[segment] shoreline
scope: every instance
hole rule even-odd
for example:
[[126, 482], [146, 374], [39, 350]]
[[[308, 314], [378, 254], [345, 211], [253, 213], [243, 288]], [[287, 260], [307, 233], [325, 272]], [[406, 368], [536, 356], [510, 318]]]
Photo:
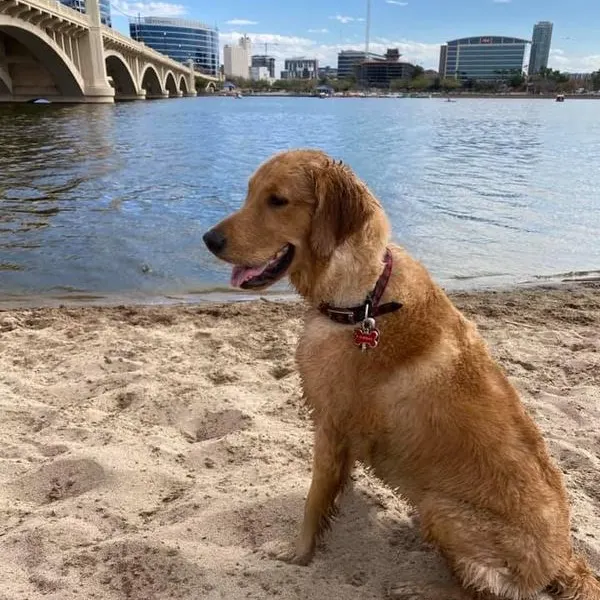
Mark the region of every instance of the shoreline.
[[[310, 421], [304, 407], [293, 355], [305, 313], [301, 302], [260, 301], [159, 306], [95, 306], [0, 310], [0, 513], [0, 575], [3, 585], [0, 597], [12, 600], [105, 600], [218, 599], [245, 600], [249, 598], [377, 600], [397, 598], [458, 600], [459, 592], [445, 563], [420, 537], [413, 509], [358, 465], [341, 502], [340, 512], [309, 567], [301, 568], [270, 559], [268, 551], [277, 540], [291, 540], [298, 530], [311, 474], [312, 441]], [[600, 336], [600, 281], [498, 291], [449, 292], [450, 298], [477, 327], [543, 433], [549, 449], [564, 474], [571, 504], [574, 545], [600, 572], [600, 436]]]
[[[570, 94], [566, 93], [528, 94], [459, 93], [453, 92], [448, 93], [430, 92], [381, 92], [359, 94], [359, 92], [329, 96], [325, 99], [387, 99], [396, 100], [419, 99], [438, 99], [445, 100], [449, 97], [456, 99], [491, 99], [550, 100], [555, 100], [557, 95], [563, 95], [566, 100], [600, 100], [600, 94]], [[298, 93], [254, 92], [242, 90], [243, 98], [259, 97], [288, 98], [314, 98], [321, 99], [317, 95], [309, 93]], [[222, 93], [199, 96], [204, 98], [208, 97], [233, 98], [234, 94]]]
[[[127, 305], [128, 306], [163, 306], [244, 303], [261, 300], [294, 302], [301, 300], [293, 289], [270, 289], [257, 293], [251, 293], [223, 286], [210, 287], [212, 288], [166, 293], [147, 293], [129, 292], [99, 293], [90, 292], [23, 294], [0, 293], [0, 312], [21, 309], [94, 306], [94, 307]], [[515, 292], [519, 290], [542, 288], [565, 288], [579, 284], [592, 286], [600, 285], [600, 270], [586, 270], [536, 276], [525, 279], [497, 284], [489, 283], [495, 276], [457, 277], [452, 280], [450, 286], [448, 281], [442, 282], [435, 280], [446, 293]], [[478, 284], [472, 285], [477, 280]], [[471, 285], [465, 285], [468, 281]]]

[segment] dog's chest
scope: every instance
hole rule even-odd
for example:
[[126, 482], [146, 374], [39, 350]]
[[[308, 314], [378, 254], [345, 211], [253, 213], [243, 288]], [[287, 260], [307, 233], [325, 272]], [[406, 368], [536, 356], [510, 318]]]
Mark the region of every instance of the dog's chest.
[[377, 359], [378, 348], [363, 352], [353, 342], [354, 327], [350, 326], [342, 326], [317, 317], [307, 323], [297, 349], [296, 358], [306, 400], [314, 412], [313, 416], [317, 422], [323, 418], [328, 418], [335, 427], [352, 438], [353, 442], [359, 443], [367, 454], [371, 438], [380, 439], [386, 428], [390, 425], [385, 417], [386, 410], [386, 399], [380, 394], [384, 383], [382, 376], [371, 367]]

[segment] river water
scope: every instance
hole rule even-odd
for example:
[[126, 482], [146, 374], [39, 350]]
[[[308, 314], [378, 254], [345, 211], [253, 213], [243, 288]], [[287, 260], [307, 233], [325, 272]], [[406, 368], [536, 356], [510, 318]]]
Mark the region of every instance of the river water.
[[379, 197], [390, 216], [395, 239], [422, 261], [445, 288], [502, 286], [600, 269], [600, 101], [568, 100], [562, 104], [547, 100], [462, 99], [450, 104], [439, 99], [330, 99], [257, 97], [238, 100], [227, 98], [197, 98], [91, 106], [0, 106], [0, 300], [126, 299], [143, 301], [203, 297], [210, 292], [226, 293], [230, 270], [207, 253], [200, 238], [206, 229], [243, 202], [248, 176], [270, 153], [290, 147], [320, 147], [349, 163]]

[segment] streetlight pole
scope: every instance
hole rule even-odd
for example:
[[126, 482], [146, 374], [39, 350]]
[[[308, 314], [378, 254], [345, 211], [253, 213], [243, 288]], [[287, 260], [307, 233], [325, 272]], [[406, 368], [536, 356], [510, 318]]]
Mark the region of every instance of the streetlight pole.
[[370, 39], [370, 33], [371, 11], [371, 0], [367, 0], [366, 28], [365, 51], [365, 60], [368, 60], [369, 49]]

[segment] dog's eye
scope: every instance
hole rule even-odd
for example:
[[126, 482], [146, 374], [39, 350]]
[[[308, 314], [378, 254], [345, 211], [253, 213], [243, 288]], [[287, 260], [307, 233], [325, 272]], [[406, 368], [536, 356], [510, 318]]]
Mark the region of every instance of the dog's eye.
[[287, 205], [288, 204], [288, 200], [280, 196], [275, 195], [271, 195], [270, 197], [269, 195], [268, 202], [269, 206], [274, 207], [282, 207]]

